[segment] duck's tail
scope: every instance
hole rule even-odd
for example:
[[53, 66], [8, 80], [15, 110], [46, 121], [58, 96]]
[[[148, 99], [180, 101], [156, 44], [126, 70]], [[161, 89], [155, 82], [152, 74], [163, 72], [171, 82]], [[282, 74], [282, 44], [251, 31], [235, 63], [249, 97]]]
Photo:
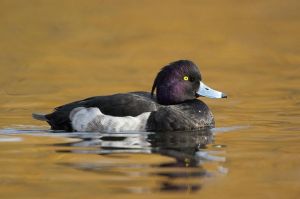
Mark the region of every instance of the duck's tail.
[[48, 121], [48, 118], [47, 120], [46, 115], [38, 113], [33, 113], [32, 116], [34, 119], [42, 121]]

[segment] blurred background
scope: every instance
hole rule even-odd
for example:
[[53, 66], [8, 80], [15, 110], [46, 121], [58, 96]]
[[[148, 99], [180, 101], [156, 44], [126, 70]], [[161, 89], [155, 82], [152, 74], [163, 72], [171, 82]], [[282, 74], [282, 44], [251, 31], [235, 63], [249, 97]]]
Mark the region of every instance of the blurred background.
[[[255, 197], [270, 198], [282, 197], [295, 198], [299, 195], [299, 139], [300, 104], [299, 100], [300, 48], [299, 43], [300, 27], [299, 0], [254, 0], [250, 1], [172, 0], [158, 1], [144, 0], [14, 0], [0, 0], [0, 128], [13, 128], [19, 125], [47, 126], [31, 119], [31, 112], [50, 112], [55, 106], [91, 96], [133, 91], [150, 91], [154, 77], [162, 66], [179, 59], [190, 59], [199, 66], [205, 83], [216, 90], [223, 91], [229, 95], [228, 100], [219, 100], [203, 99], [210, 107], [215, 115], [217, 127], [250, 126], [250, 130], [220, 136], [216, 139], [231, 147], [228, 151], [230, 161], [227, 166], [237, 173], [226, 179], [226, 183], [220, 183], [216, 195], [225, 196], [223, 190], [228, 189], [227, 196], [240, 196], [249, 191], [260, 189], [262, 194]], [[252, 164], [264, 158], [265, 163]], [[248, 185], [236, 190], [241, 183]], [[256, 172], [264, 167], [262, 172]]]
[[[0, 33], [0, 88], [1, 116], [5, 111], [6, 117], [20, 115], [11, 112], [25, 110], [27, 116], [32, 111], [50, 111], [53, 106], [90, 96], [151, 89], [153, 79], [160, 68], [172, 61], [180, 59], [190, 59], [199, 65], [205, 82], [213, 88], [227, 92], [232, 100], [242, 95], [250, 98], [268, 90], [270, 86], [276, 84], [278, 89], [287, 87], [283, 81], [287, 77], [293, 80], [288, 84], [298, 85], [299, 69], [299, 1], [215, 1], [197, 0], [181, 1], [177, 0], [157, 2], [144, 0], [114, 1], [99, 0], [79, 1], [55, 1], [35, 0], [21, 1], [1, 0]], [[217, 104], [230, 103], [222, 101], [213, 101]], [[21, 120], [26, 120], [23, 114]]]

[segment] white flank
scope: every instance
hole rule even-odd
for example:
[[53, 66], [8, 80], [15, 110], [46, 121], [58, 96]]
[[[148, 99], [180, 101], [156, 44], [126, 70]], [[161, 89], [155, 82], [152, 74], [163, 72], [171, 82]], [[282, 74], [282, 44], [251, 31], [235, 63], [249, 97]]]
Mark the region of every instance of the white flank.
[[145, 131], [146, 129], [147, 120], [150, 116], [150, 112], [146, 112], [135, 117], [130, 116], [120, 117], [112, 116], [103, 114], [99, 109], [94, 107], [90, 108], [79, 107], [73, 110], [70, 114], [70, 119], [72, 123], [73, 130], [84, 132], [82, 131], [89, 132], [112, 132], [135, 131]]

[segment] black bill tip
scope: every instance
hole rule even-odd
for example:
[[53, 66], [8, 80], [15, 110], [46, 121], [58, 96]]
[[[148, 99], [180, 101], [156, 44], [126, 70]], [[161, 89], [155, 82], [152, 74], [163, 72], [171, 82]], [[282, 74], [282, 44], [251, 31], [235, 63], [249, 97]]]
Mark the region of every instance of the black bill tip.
[[222, 98], [227, 98], [227, 95], [224, 93], [222, 93]]

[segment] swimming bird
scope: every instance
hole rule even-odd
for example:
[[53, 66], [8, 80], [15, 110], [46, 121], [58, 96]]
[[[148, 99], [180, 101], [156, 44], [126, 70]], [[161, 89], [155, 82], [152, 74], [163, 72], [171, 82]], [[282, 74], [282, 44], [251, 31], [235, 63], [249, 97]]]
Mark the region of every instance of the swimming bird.
[[55, 108], [53, 112], [49, 114], [39, 114], [33, 113], [33, 118], [48, 122], [52, 130], [78, 131], [93, 132], [148, 131], [183, 131], [198, 130], [204, 128], [213, 128], [215, 125], [214, 117], [208, 106], [202, 101], [196, 98], [203, 96], [213, 98], [227, 98], [226, 94], [212, 89], [204, 84], [199, 70], [196, 64], [189, 60], [178, 60], [167, 65], [162, 68], [157, 75], [154, 81], [151, 92], [136, 92], [122, 93], [106, 96], [97, 96], [69, 103]]

